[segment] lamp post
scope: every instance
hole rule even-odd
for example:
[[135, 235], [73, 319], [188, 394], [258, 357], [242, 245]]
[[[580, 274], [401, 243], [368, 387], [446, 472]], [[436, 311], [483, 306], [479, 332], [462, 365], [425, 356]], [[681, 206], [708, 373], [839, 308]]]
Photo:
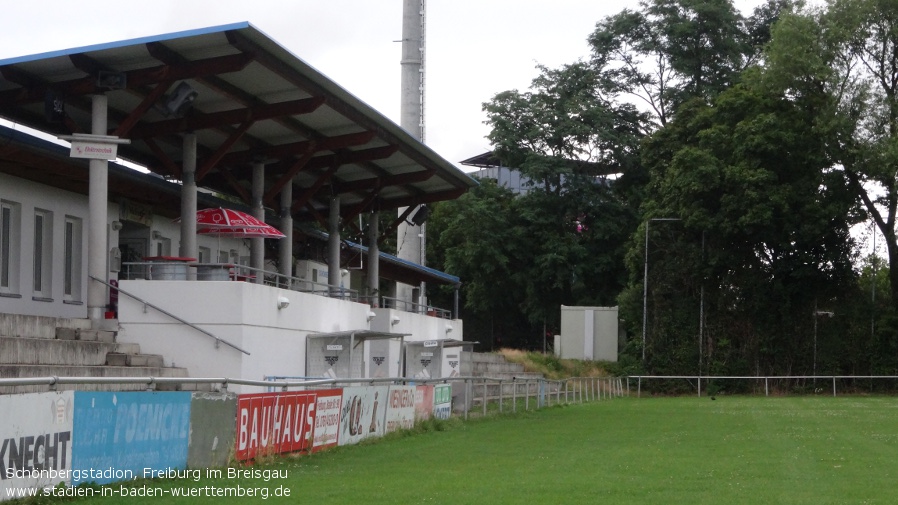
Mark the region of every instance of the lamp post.
[[817, 303], [815, 299], [814, 316], [814, 329], [813, 352], [813, 368], [814, 384], [816, 384], [816, 374], [817, 352], [817, 324], [818, 317], [822, 316], [829, 317], [833, 317], [834, 313], [830, 311], [821, 311], [817, 309]]
[[647, 313], [647, 290], [648, 268], [649, 236], [649, 226], [652, 221], [681, 221], [681, 218], [652, 218], [646, 221], [645, 234], [644, 274], [643, 307], [642, 334], [642, 357], [643, 367], [646, 363], [646, 335]]

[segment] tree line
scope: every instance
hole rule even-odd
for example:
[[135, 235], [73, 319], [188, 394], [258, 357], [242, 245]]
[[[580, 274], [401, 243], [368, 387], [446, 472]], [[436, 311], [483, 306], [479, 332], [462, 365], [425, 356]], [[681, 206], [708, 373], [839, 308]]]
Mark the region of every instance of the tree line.
[[[503, 91], [484, 104], [493, 152], [504, 166], [516, 168], [531, 182], [526, 194], [517, 195], [487, 180], [458, 200], [438, 204], [429, 220], [428, 263], [461, 277], [466, 337], [480, 340], [483, 346], [542, 349], [545, 336], [559, 332], [560, 305], [618, 305], [627, 337], [620, 364], [629, 371], [662, 374], [765, 375], [897, 375], [898, 371], [898, 269], [887, 268], [898, 256], [894, 222], [898, 211], [898, 3], [881, 0], [830, 0], [823, 6], [795, 0], [770, 0], [745, 15], [728, 0], [643, 0], [637, 10], [625, 10], [601, 20], [587, 39], [592, 57], [557, 68], [538, 67], [530, 89]], [[885, 258], [864, 251], [853, 229], [875, 226]], [[432, 289], [429, 296], [436, 301], [451, 294]]]

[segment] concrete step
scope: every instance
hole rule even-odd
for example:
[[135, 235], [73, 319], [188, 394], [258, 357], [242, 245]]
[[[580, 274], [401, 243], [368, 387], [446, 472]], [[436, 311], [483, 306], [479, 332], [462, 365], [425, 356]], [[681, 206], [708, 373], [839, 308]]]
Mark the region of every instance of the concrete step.
[[[187, 377], [187, 370], [183, 368], [138, 367], [96, 366], [20, 365], [0, 364], [0, 378], [17, 378], [57, 376], [62, 377]], [[145, 384], [63, 384], [57, 386], [57, 390], [99, 391], [140, 391], [148, 389]], [[28, 386], [8, 386], [0, 387], [0, 394], [36, 392], [48, 391], [48, 385], [30, 385]], [[181, 389], [179, 384], [157, 384], [156, 390], [177, 390]]]
[[129, 354], [117, 352], [111, 352], [106, 355], [106, 365], [110, 366], [143, 367], [153, 367], [158, 368], [164, 366], [162, 356], [157, 354]]
[[54, 339], [56, 338], [56, 328], [81, 329], [88, 330], [92, 327], [89, 319], [73, 319], [0, 313], [0, 336]]
[[505, 363], [485, 362], [476, 362], [472, 364], [472, 371], [474, 375], [488, 375], [492, 373], [507, 373], [524, 372], [524, 367], [520, 364], [504, 362]]
[[63, 340], [71, 340], [94, 341], [106, 342], [110, 343], [115, 341], [115, 337], [116, 333], [114, 331], [71, 328], [66, 328], [58, 327], [56, 330], [56, 339]]
[[[107, 354], [121, 350], [120, 345], [112, 342], [73, 340], [60, 340], [40, 338], [8, 337], [0, 337], [0, 363], [13, 364], [40, 365], [100, 366], [105, 364]], [[129, 352], [133, 347], [125, 347]], [[139, 353], [139, 346], [135, 351]]]

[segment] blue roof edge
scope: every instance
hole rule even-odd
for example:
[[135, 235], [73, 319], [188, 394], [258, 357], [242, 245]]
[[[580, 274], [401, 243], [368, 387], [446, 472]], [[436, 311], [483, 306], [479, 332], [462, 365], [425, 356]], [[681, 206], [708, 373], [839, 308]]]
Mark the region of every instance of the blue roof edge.
[[208, 34], [253, 27], [248, 21], [234, 23], [168, 33], [164, 34], [140, 37], [113, 42], [103, 43], [27, 55], [0, 60], [0, 66], [15, 64], [80, 53], [154, 42], [159, 42], [183, 37]]

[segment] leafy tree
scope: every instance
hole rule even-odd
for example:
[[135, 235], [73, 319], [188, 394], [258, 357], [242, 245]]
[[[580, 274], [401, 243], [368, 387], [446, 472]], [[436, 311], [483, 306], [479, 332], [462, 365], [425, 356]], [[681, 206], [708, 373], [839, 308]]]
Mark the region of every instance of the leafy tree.
[[741, 71], [757, 59], [761, 49], [768, 40], [770, 28], [782, 11], [792, 7], [792, 0], [770, 0], [756, 8], [752, 16], [745, 18], [737, 12], [730, 0], [643, 0], [639, 12], [627, 9], [600, 21], [589, 38], [593, 53], [592, 63], [606, 85], [617, 93], [637, 98], [650, 108], [658, 125], [663, 126], [669, 122], [678, 106], [691, 98], [700, 97], [709, 100], [736, 82]]
[[[764, 68], [764, 79], [771, 92], [792, 103], [803, 103], [816, 117], [816, 133], [826, 144], [829, 168], [844, 177], [884, 236], [890, 265], [898, 263], [898, 241], [894, 230], [898, 213], [898, 84], [898, 3], [879, 0], [831, 0], [826, 9], [805, 11], [784, 17], [773, 30]], [[898, 268], [890, 270], [890, 288], [893, 307], [898, 310]]]
[[[783, 101], [747, 79], [748, 83], [723, 92], [710, 106], [696, 100], [681, 108], [676, 119], [646, 142], [643, 158], [654, 177], [644, 209], [650, 217], [681, 217], [683, 229], [677, 251], [654, 276], [655, 291], [682, 279], [699, 279], [685, 290], [668, 289], [667, 302], [650, 292], [655, 319], [648, 324], [654, 342], [667, 342], [667, 347], [651, 347], [653, 357], [663, 352], [667, 358], [678, 348], [696, 349], [695, 344], [666, 340], [656, 333], [670, 331], [672, 321], [696, 321], [679, 329], [680, 337], [698, 334], [697, 296], [704, 286], [707, 322], [704, 351], [707, 364], [736, 373], [769, 373], [773, 371], [812, 372], [806, 361], [808, 342], [795, 336], [805, 334], [816, 299], [826, 304], [853, 282], [851, 236], [853, 198], [842, 176], [827, 170], [826, 146], [816, 133], [814, 118], [802, 105]], [[681, 356], [682, 362], [653, 363], [656, 367], [669, 366], [675, 369], [695, 363], [694, 351]], [[643, 254], [644, 244], [638, 244], [631, 255], [631, 271], [638, 271]], [[674, 292], [692, 300], [686, 308]]]

